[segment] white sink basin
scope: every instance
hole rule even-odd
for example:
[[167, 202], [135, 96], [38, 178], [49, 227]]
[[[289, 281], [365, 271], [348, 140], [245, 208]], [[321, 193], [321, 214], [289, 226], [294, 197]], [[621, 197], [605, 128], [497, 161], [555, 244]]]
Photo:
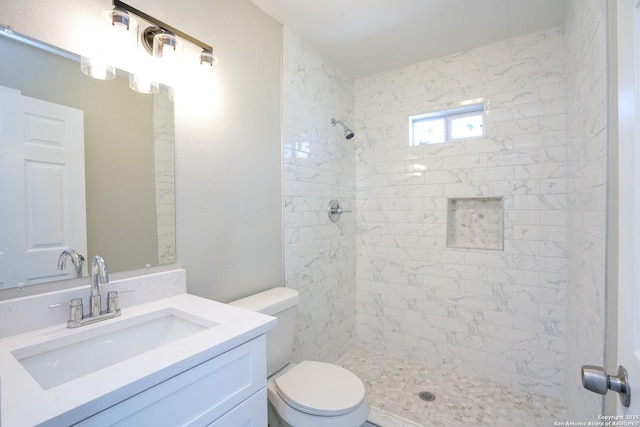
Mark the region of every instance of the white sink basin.
[[173, 308], [168, 308], [120, 321], [109, 320], [93, 325], [86, 330], [61, 338], [14, 350], [11, 353], [44, 390], [52, 388], [104, 368], [205, 330], [218, 324]]

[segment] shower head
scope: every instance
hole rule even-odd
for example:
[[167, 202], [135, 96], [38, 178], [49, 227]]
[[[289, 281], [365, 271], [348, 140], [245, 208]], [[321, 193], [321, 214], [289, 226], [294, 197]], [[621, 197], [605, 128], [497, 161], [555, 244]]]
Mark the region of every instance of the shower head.
[[336, 126], [334, 125], [339, 124], [343, 127], [344, 131], [344, 135], [346, 139], [350, 139], [354, 137], [354, 132], [349, 129], [342, 121], [332, 118], [331, 121], [332, 126]]

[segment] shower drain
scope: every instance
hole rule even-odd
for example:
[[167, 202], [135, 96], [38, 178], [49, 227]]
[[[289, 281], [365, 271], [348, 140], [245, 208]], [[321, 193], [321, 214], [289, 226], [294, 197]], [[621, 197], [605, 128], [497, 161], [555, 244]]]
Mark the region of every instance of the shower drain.
[[418, 395], [421, 400], [430, 402], [435, 400], [436, 398], [435, 394], [431, 392], [426, 391], [422, 391], [418, 393]]

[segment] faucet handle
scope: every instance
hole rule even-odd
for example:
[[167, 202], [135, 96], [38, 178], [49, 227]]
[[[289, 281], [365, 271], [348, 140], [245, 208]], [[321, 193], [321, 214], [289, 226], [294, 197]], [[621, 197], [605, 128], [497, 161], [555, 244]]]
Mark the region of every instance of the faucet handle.
[[73, 298], [70, 303], [70, 315], [69, 322], [77, 322], [83, 319], [83, 304], [81, 298]]
[[119, 307], [118, 298], [118, 292], [116, 291], [109, 291], [107, 295], [108, 299], [107, 311], [108, 313], [112, 313], [120, 311]]
[[49, 309], [70, 306], [70, 314], [69, 319], [67, 323], [69, 324], [73, 323], [77, 323], [81, 321], [83, 317], [83, 304], [81, 298], [73, 298], [70, 302], [62, 303], [58, 303], [52, 304], [48, 306]]

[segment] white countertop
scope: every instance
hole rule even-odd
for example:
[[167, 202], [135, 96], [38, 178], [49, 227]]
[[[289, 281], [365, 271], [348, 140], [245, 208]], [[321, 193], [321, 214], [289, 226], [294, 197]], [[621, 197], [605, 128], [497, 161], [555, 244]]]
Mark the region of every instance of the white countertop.
[[[120, 317], [69, 330], [65, 323], [5, 338], [0, 340], [0, 369], [2, 418], [1, 423], [3, 427], [46, 425], [70, 425], [117, 403], [179, 373], [263, 334], [277, 324], [274, 318], [188, 294], [183, 294], [124, 308]], [[218, 325], [150, 351], [44, 391], [12, 354], [14, 350], [99, 328], [109, 323], [122, 322], [137, 316], [171, 307], [202, 318]]]

